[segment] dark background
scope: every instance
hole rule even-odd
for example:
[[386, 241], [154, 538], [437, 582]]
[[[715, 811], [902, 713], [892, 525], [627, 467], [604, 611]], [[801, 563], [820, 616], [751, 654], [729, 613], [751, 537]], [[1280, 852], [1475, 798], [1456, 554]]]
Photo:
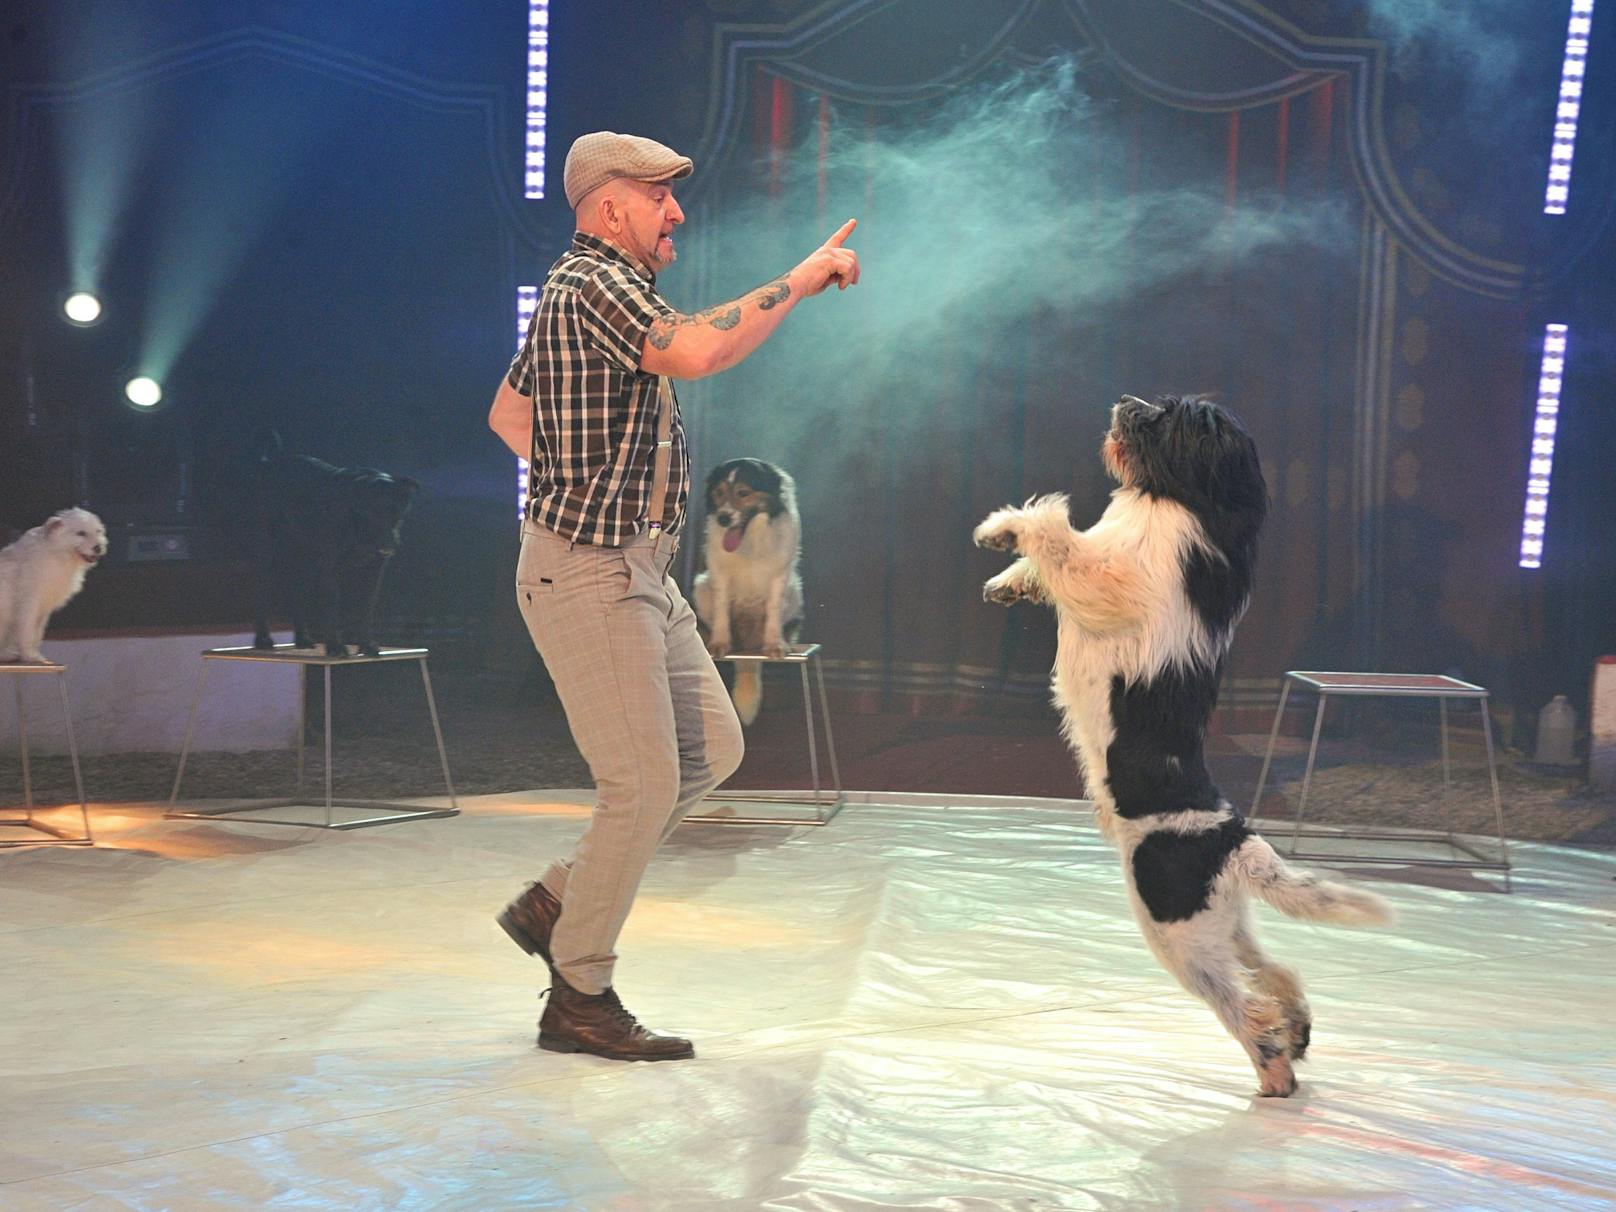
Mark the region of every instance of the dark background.
[[[559, 168], [574, 136], [601, 127], [652, 135], [695, 157], [680, 264], [662, 277], [669, 300], [688, 311], [728, 298], [788, 268], [847, 215], [858, 215], [871, 303], [889, 316], [914, 309], [914, 337], [864, 346], [840, 299], [807, 304], [750, 364], [683, 392], [699, 470], [739, 453], [778, 460], [800, 480], [811, 637], [825, 643], [831, 684], [852, 710], [925, 716], [1042, 710], [1054, 628], [1046, 613], [982, 605], [978, 586], [1002, 561], [969, 548], [969, 527], [992, 507], [1042, 491], [1069, 491], [1080, 522], [1099, 512], [1107, 490], [1094, 452], [1105, 406], [1121, 392], [1221, 391], [1256, 434], [1275, 499], [1256, 600], [1231, 657], [1225, 709], [1261, 716], [1287, 667], [1451, 670], [1488, 685], [1525, 720], [1556, 691], [1585, 708], [1590, 658], [1616, 647], [1612, 525], [1613, 95], [1616, 12], [1597, 10], [1569, 215], [1539, 213], [1570, 0], [1475, 5], [1439, 31], [1399, 27], [1395, 7], [1312, 0], [984, 0], [968, 4], [763, 0], [551, 5], [547, 199], [522, 198], [525, 3], [11, 0], [0, 19], [6, 126], [0, 173], [0, 526], [20, 531], [69, 503], [87, 502], [119, 536], [183, 533], [190, 560], [107, 563], [56, 624], [81, 630], [248, 623], [243, 483], [254, 433], [273, 425], [294, 450], [416, 477], [423, 487], [383, 593], [384, 636], [432, 644], [441, 662], [540, 679], [509, 592], [516, 547], [513, 462], [484, 426], [487, 405], [516, 344], [516, 288], [536, 283], [571, 234]], [[1053, 167], [1088, 206], [1109, 206], [1171, 187], [1292, 217], [1331, 211], [1336, 236], [1153, 273], [1135, 288], [1015, 299], [1013, 285], [938, 301], [907, 242], [936, 224], [940, 275], [953, 248], [992, 238], [1044, 259], [1051, 239], [1008, 167], [1002, 196], [917, 201], [857, 148], [923, 141], [973, 89], [1046, 78], [1051, 56], [1078, 64], [1078, 90], [1107, 132]], [[1542, 324], [1568, 322], [1573, 333], [1543, 570], [1515, 566]], [[139, 416], [119, 400], [123, 378], [158, 364], [166, 405]], [[108, 314], [89, 330], [60, 322], [59, 301], [77, 285], [94, 285]], [[1120, 281], [1163, 237], [1141, 228], [1103, 266]]]

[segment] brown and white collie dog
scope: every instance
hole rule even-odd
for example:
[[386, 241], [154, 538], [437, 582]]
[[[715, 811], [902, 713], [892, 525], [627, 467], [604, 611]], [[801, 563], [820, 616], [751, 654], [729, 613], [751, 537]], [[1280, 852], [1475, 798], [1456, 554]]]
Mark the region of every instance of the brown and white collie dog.
[[1267, 510], [1267, 493], [1254, 443], [1232, 414], [1204, 398], [1163, 396], [1150, 403], [1129, 395], [1114, 406], [1101, 456], [1118, 485], [1104, 514], [1085, 531], [1071, 527], [1066, 496], [1051, 495], [991, 514], [975, 531], [975, 542], [1021, 557], [984, 587], [986, 599], [1003, 604], [1025, 599], [1052, 606], [1059, 625], [1053, 691], [1102, 831], [1119, 849], [1134, 913], [1151, 951], [1187, 990], [1203, 999], [1249, 1054], [1265, 1096], [1289, 1096], [1296, 1086], [1292, 1065], [1308, 1050], [1312, 1018], [1297, 973], [1271, 959], [1259, 944], [1248, 903], [1252, 895], [1293, 918], [1352, 925], [1383, 924], [1393, 916], [1387, 903], [1373, 893], [1290, 868], [1213, 784], [1204, 761], [1203, 742], [1229, 643], [1250, 599], [1257, 536]]
[[[803, 595], [798, 568], [801, 529], [792, 477], [772, 463], [753, 458], [738, 458], [719, 464], [706, 480], [705, 571], [698, 576], [693, 587], [693, 604], [710, 652], [716, 659], [733, 653], [754, 653], [773, 658], [785, 656], [801, 622]], [[736, 662], [733, 696], [739, 719], [748, 726], [755, 720], [761, 703], [761, 669], [759, 661]]]

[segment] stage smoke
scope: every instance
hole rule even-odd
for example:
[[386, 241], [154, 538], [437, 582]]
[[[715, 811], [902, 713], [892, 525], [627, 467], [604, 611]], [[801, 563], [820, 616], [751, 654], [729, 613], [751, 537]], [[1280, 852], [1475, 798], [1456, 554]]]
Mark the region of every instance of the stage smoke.
[[[948, 423], [933, 403], [961, 392], [961, 366], [983, 385], [1012, 380], [1026, 370], [1030, 324], [1052, 316], [1056, 330], [1077, 331], [1110, 304], [1203, 272], [1224, 273], [1258, 253], [1297, 247], [1353, 250], [1357, 238], [1337, 201], [1252, 195], [1229, 204], [1219, 163], [1205, 174], [1147, 160], [1129, 177], [1130, 142], [1120, 115], [1089, 99], [1076, 61], [1062, 58], [983, 88], [959, 92], [926, 119], [869, 130], [850, 114], [832, 117], [836, 140], [825, 164], [826, 204], [822, 215], [807, 215], [755, 195], [693, 216], [691, 239], [714, 241], [719, 275], [704, 299], [681, 297], [691, 284], [670, 273], [667, 288], [677, 305], [690, 309], [732, 297], [811, 250], [850, 215], [861, 220], [849, 243], [862, 256], [863, 281], [842, 296], [804, 302], [782, 333], [737, 373], [751, 413], [762, 409], [787, 459], [793, 445], [864, 441], [868, 422], [850, 401], [880, 398], [912, 402], [899, 423], [934, 428]], [[783, 170], [782, 198], [814, 200], [820, 167], [814, 139]], [[1183, 389], [1185, 383], [1117, 385], [1129, 390]]]

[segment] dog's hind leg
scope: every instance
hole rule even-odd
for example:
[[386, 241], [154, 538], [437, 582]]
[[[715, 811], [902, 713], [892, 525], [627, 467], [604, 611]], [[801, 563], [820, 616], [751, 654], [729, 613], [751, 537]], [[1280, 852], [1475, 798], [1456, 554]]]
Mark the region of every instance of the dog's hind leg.
[[48, 604], [36, 589], [33, 593], [25, 591], [16, 605], [15, 623], [15, 640], [21, 662], [27, 664], [44, 664], [45, 660], [40, 647], [51, 611]]
[[1260, 1094], [1264, 1097], [1288, 1097], [1297, 1088], [1290, 1057], [1287, 1022], [1278, 1000], [1268, 993], [1247, 991], [1243, 969], [1232, 944], [1226, 939], [1211, 940], [1187, 922], [1176, 929], [1170, 925], [1161, 930], [1161, 939], [1157, 953], [1185, 988], [1208, 1003], [1213, 1012], [1247, 1052], [1260, 1081]]
[[1288, 1054], [1293, 1062], [1304, 1058], [1310, 1042], [1312, 1017], [1299, 976], [1294, 970], [1273, 960], [1262, 947], [1257, 938], [1246, 907], [1242, 905], [1240, 917], [1233, 935], [1233, 942], [1238, 959], [1250, 974], [1250, 984], [1256, 991], [1273, 997], [1278, 1003], [1285, 1020], [1289, 1043]]
[[[0, 663], [10, 663], [20, 656], [17, 634], [17, 607], [21, 605], [14, 600], [15, 594], [14, 588], [0, 581]], [[6, 569], [0, 568], [0, 573], [4, 573]]]

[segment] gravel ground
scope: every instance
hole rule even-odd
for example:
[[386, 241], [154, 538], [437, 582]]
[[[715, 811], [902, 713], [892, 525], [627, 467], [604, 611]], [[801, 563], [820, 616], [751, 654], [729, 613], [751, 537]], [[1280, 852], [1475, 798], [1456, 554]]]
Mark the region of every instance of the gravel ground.
[[[587, 768], [570, 739], [562, 713], [546, 683], [445, 670], [433, 674], [456, 791], [465, 795], [590, 785]], [[333, 790], [340, 797], [403, 799], [444, 793], [431, 731], [414, 666], [380, 667], [337, 692]], [[1306, 815], [1309, 823], [1390, 825], [1428, 829], [1445, 828], [1441, 765], [1433, 756], [1436, 737], [1392, 729], [1366, 739], [1329, 739], [1321, 748]], [[1508, 838], [1616, 847], [1616, 796], [1591, 794], [1579, 777], [1537, 771], [1517, 754], [1500, 749], [1499, 770]], [[847, 785], [872, 788], [891, 769], [894, 790], [950, 790], [928, 782], [918, 736], [957, 726], [957, 747], [999, 753], [1022, 721], [934, 721], [907, 731], [905, 722], [842, 717], [836, 720], [844, 767], [860, 774]], [[290, 752], [192, 755], [182, 788], [187, 799], [227, 799], [291, 795], [295, 784], [295, 760]], [[164, 752], [87, 757], [83, 763], [86, 793], [95, 802], [165, 802], [172, 788], [177, 758]], [[1497, 835], [1480, 739], [1456, 728], [1452, 753], [1451, 822], [1456, 832]], [[1226, 795], [1244, 809], [1251, 804], [1267, 736], [1213, 737], [1209, 762]], [[1051, 782], [1072, 786], [1069, 755], [1053, 740], [1053, 720], [1026, 719], [1027, 786], [994, 786], [1000, 794], [1047, 794]], [[1281, 737], [1260, 815], [1267, 820], [1290, 820], [1300, 788], [1306, 741]], [[782, 719], [790, 744], [758, 747], [747, 758], [754, 785], [796, 786], [790, 773], [769, 784], [771, 752], [779, 752], [778, 766], [802, 764], [795, 724]], [[36, 757], [32, 763], [36, 800], [47, 804], [72, 799], [71, 773], [65, 757]], [[307, 790], [316, 793], [323, 779], [318, 699], [311, 703]], [[0, 755], [0, 805], [20, 804], [20, 768], [15, 755]], [[860, 765], [860, 741], [871, 742]]]

